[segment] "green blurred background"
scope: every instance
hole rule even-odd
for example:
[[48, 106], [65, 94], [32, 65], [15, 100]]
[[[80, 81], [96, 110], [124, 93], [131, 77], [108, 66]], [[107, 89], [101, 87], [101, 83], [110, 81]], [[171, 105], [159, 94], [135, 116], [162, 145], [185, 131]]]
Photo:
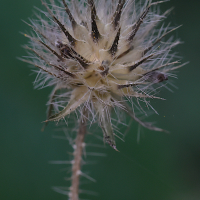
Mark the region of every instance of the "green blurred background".
[[[174, 33], [176, 38], [180, 38], [185, 43], [175, 48], [183, 58], [182, 62], [191, 61], [188, 65], [180, 69], [175, 85], [180, 88], [172, 93], [165, 89], [159, 94], [168, 101], [153, 101], [152, 104], [160, 114], [152, 116], [150, 121], [156, 121], [158, 126], [170, 131], [170, 134], [160, 133], [142, 129], [141, 141], [137, 144], [137, 124], [133, 122], [128, 132], [124, 142], [118, 140], [118, 147], [120, 153], [116, 152], [110, 148], [103, 149], [91, 148], [87, 151], [93, 152], [106, 153], [106, 157], [87, 157], [90, 161], [95, 160], [99, 163], [84, 166], [84, 171], [96, 179], [96, 183], [82, 181], [81, 188], [99, 193], [95, 196], [83, 195], [83, 199], [104, 200], [123, 200], [200, 200], [200, 163], [199, 104], [200, 68], [199, 64], [200, 32], [199, 22], [200, 18], [200, 1], [175, 0], [160, 5], [162, 12], [171, 7], [176, 7], [167, 20], [172, 21], [172, 25], [176, 26], [182, 24], [184, 25]], [[46, 103], [51, 89], [34, 90], [32, 84], [35, 78], [27, 64], [15, 59], [27, 54], [20, 46], [28, 41], [18, 32], [30, 29], [20, 20], [34, 17], [33, 6], [41, 7], [40, 0], [28, 1], [23, 0], [13, 1], [0, 1], [1, 30], [0, 34], [1, 46], [0, 61], [1, 69], [0, 88], [1, 92], [0, 105], [1, 113], [0, 152], [1, 156], [0, 173], [0, 200], [49, 200], [58, 199], [63, 200], [68, 198], [51, 190], [51, 186], [70, 186], [63, 178], [70, 175], [68, 166], [48, 164], [50, 160], [64, 160], [69, 158], [67, 152], [72, 151], [69, 141], [53, 139], [55, 127], [52, 123], [46, 128], [45, 132], [41, 132], [42, 122], [46, 117]], [[87, 140], [93, 142], [93, 136], [88, 136]], [[123, 128], [122, 132], [127, 130]]]

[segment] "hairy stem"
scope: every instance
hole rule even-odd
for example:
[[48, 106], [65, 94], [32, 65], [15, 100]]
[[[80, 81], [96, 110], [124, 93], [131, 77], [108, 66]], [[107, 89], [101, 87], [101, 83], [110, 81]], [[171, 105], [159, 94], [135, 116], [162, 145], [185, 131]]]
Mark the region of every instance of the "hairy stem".
[[82, 151], [83, 149], [84, 140], [86, 133], [86, 120], [83, 115], [80, 122], [79, 128], [75, 142], [75, 149], [73, 154], [74, 156], [74, 161], [72, 167], [72, 183], [70, 189], [70, 200], [78, 200], [79, 198], [79, 186], [81, 170]]

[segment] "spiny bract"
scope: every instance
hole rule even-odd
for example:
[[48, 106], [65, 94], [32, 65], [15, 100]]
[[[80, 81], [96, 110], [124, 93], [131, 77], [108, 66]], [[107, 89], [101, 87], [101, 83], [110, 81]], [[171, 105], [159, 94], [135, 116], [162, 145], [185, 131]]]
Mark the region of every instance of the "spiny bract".
[[[133, 98], [140, 99], [147, 103], [146, 98], [157, 98], [154, 93], [156, 88], [164, 85], [162, 82], [167, 80], [170, 75], [169, 71], [176, 69], [181, 66], [175, 66], [178, 62], [173, 60], [176, 55], [170, 53], [171, 49], [179, 43], [179, 41], [173, 41], [173, 36], [164, 42], [163, 39], [167, 34], [175, 30], [168, 26], [165, 29], [163, 25], [159, 30], [155, 27], [166, 17], [170, 10], [161, 15], [157, 6], [160, 2], [126, 0], [113, 1], [109, 0], [104, 0], [94, 1], [93, 0], [83, 1], [74, 0], [67, 2], [64, 0], [55, 2], [51, 0], [51, 4], [41, 3], [46, 7], [47, 13], [40, 10], [40, 14], [36, 14], [38, 20], [31, 20], [28, 25], [32, 27], [35, 33], [31, 35], [25, 34], [26, 37], [30, 38], [30, 44], [24, 47], [29, 50], [30, 56], [30, 60], [23, 60], [39, 68], [38, 75], [36, 81], [38, 87], [49, 86], [55, 85], [50, 98], [48, 117], [47, 121], [58, 121], [64, 118], [78, 108], [81, 114], [84, 107], [88, 108], [87, 109], [92, 123], [97, 118], [104, 135], [104, 139], [112, 148], [116, 149], [115, 138], [111, 121], [111, 111], [113, 107], [117, 107], [129, 113], [138, 123], [147, 128], [158, 131], [163, 130], [153, 126], [149, 123], [142, 122], [136, 117], [132, 108], [130, 108], [126, 102]], [[58, 90], [63, 92], [61, 96], [62, 101], [54, 101]], [[65, 106], [63, 110], [59, 111], [59, 106], [63, 106], [63, 99], [64, 99]], [[54, 108], [57, 114], [51, 114]]]

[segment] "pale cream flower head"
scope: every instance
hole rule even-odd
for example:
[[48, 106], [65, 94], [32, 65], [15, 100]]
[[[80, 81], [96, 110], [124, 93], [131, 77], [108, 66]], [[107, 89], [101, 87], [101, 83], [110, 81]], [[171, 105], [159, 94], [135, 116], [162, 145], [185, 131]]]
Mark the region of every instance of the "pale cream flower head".
[[[135, 99], [144, 101], [149, 105], [148, 99], [160, 98], [156, 96], [156, 89], [164, 85], [172, 75], [169, 72], [180, 67], [174, 59], [176, 54], [171, 53], [171, 49], [180, 43], [178, 40], [174, 41], [172, 37], [164, 40], [164, 36], [176, 29], [169, 26], [165, 27], [157, 28], [161, 21], [165, 19], [170, 10], [163, 14], [159, 14], [159, 9], [155, 9], [160, 2], [143, 1], [131, 0], [127, 1], [123, 0], [116, 1], [106, 0], [92, 1], [94, 0], [65, 2], [64, 0], [55, 2], [52, 0], [50, 5], [44, 2], [47, 12], [40, 10], [40, 14], [36, 14], [38, 20], [30, 20], [30, 25], [36, 34], [29, 35], [25, 34], [30, 40], [30, 44], [24, 47], [29, 50], [31, 60], [24, 60], [40, 69], [36, 81], [37, 87], [50, 86], [55, 86], [50, 97], [50, 102], [47, 121], [58, 121], [78, 110], [81, 116], [83, 109], [87, 108], [87, 118], [92, 123], [97, 120], [103, 132], [104, 139], [112, 148], [116, 149], [115, 136], [111, 120], [111, 110], [116, 108], [126, 112], [141, 125], [152, 130], [163, 131], [162, 129], [153, 126], [149, 123], [143, 122], [135, 116], [134, 107], [129, 106], [129, 102]], [[62, 101], [55, 97], [58, 91], [62, 91], [61, 95]], [[51, 114], [54, 109], [56, 114]], [[58, 109], [64, 105], [64, 109]]]

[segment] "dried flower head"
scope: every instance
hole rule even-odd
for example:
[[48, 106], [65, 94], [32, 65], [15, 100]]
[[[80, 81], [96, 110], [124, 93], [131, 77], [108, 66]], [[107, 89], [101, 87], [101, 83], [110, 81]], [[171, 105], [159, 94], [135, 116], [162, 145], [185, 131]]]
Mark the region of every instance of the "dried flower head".
[[[50, 99], [48, 115], [47, 121], [59, 121], [78, 109], [82, 118], [83, 114], [91, 123], [97, 120], [103, 132], [104, 139], [112, 148], [116, 149], [115, 138], [111, 121], [111, 110], [116, 107], [126, 112], [141, 125], [149, 129], [159, 131], [163, 130], [142, 121], [136, 117], [133, 108], [126, 103], [133, 99], [141, 99], [148, 104], [147, 99], [160, 98], [155, 96], [156, 89], [164, 85], [163, 82], [168, 80], [169, 76], [173, 76], [168, 72], [181, 66], [175, 66], [179, 62], [174, 60], [175, 54], [171, 53], [171, 49], [181, 42], [174, 41], [172, 36], [168, 40], [164, 40], [164, 37], [176, 29], [169, 26], [164, 27], [163, 24], [159, 30], [157, 27], [170, 11], [170, 10], [161, 15], [156, 5], [162, 2], [153, 2], [150, 0], [139, 1], [129, 0], [103, 0], [95, 1], [91, 0], [85, 1], [86, 0], [65, 2], [65, 0], [55, 2], [51, 0], [51, 4], [42, 2], [46, 9], [46, 11], [39, 10], [41, 14], [36, 14], [37, 20], [30, 20], [30, 25], [34, 31], [32, 35], [25, 34], [30, 40], [30, 44], [24, 47], [29, 50], [30, 55], [30, 59], [25, 61], [33, 65], [39, 69], [36, 81], [37, 87], [50, 86], [54, 86]], [[55, 98], [58, 91], [61, 91], [62, 101]], [[64, 105], [64, 109], [58, 109]], [[52, 114], [53, 108], [56, 113]], [[84, 114], [85, 107], [87, 112]]]

